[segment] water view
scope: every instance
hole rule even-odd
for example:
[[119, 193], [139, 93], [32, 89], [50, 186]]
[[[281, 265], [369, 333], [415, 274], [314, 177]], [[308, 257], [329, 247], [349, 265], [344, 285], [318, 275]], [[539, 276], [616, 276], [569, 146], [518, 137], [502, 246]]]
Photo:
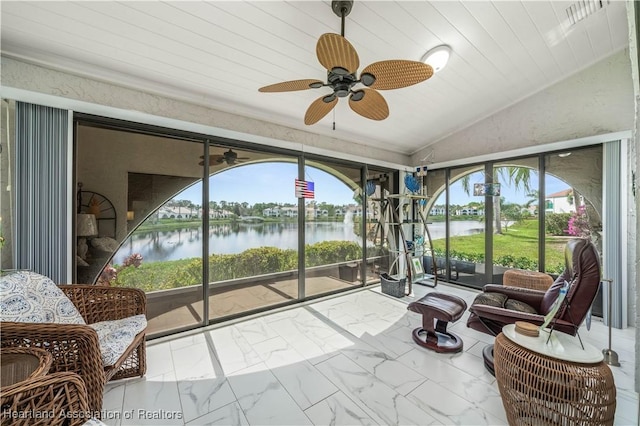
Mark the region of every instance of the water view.
[[[210, 250], [211, 254], [233, 254], [240, 253], [248, 249], [268, 246], [296, 250], [298, 246], [298, 223], [288, 222], [254, 224], [242, 223], [233, 223], [211, 226], [209, 234]], [[202, 227], [194, 227], [175, 230], [137, 231], [124, 243], [114, 257], [114, 263], [120, 264], [131, 254], [140, 252], [145, 262], [151, 262], [201, 257], [203, 236]], [[312, 244], [324, 241], [353, 241], [359, 243], [362, 239], [355, 233], [353, 223], [331, 222], [310, 222], [305, 225], [306, 244]], [[478, 221], [453, 221], [450, 226], [452, 235], [467, 235], [483, 232], [483, 223]], [[433, 239], [445, 238], [445, 222], [436, 222], [428, 226]]]

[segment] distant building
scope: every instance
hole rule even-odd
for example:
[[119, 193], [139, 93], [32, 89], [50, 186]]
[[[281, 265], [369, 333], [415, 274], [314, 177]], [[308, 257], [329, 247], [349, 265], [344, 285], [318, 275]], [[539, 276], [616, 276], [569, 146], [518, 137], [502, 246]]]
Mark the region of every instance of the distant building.
[[298, 208], [296, 207], [282, 207], [280, 208], [281, 214], [281, 216], [289, 218], [297, 217], [298, 215]]
[[550, 194], [545, 196], [545, 213], [572, 213], [576, 211], [576, 203], [574, 197], [573, 189], [569, 188], [555, 193]]
[[432, 215], [440, 215], [444, 216], [446, 214], [446, 210], [444, 206], [433, 206], [430, 211], [429, 214]]
[[175, 207], [163, 206], [158, 209], [158, 217], [162, 219], [192, 219], [199, 218], [199, 211], [195, 209], [191, 209], [186, 207]]
[[453, 215], [464, 216], [480, 216], [484, 215], [484, 211], [485, 210], [474, 207], [467, 206], [463, 206], [462, 208], [455, 211]]
[[281, 215], [281, 211], [279, 207], [273, 207], [275, 208], [270, 208], [264, 209], [262, 213], [264, 217], [280, 217]]

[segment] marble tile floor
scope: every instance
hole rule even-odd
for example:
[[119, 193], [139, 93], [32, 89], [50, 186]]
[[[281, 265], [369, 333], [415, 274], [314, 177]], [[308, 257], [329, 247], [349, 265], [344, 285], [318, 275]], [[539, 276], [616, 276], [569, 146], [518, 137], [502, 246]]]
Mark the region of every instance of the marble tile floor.
[[[377, 425], [506, 425], [507, 421], [495, 379], [483, 368], [482, 348], [493, 341], [493, 337], [465, 327], [468, 313], [448, 328], [463, 337], [465, 351], [455, 354], [438, 354], [416, 345], [411, 339], [411, 331], [422, 323], [420, 315], [406, 310], [406, 304], [435, 289], [415, 285], [413, 295], [399, 299], [382, 294], [379, 285], [292, 308], [152, 341], [148, 344], [146, 377], [107, 384], [104, 398], [104, 422], [109, 425]], [[634, 352], [635, 328], [613, 331], [614, 350], [620, 355], [621, 367], [612, 367], [617, 388], [616, 425], [638, 425], [638, 396], [634, 391]], [[607, 345], [608, 329], [599, 321], [594, 320], [591, 329], [579, 331], [582, 338], [600, 349]], [[447, 284], [439, 284], [436, 290], [461, 296], [470, 304], [477, 292]]]

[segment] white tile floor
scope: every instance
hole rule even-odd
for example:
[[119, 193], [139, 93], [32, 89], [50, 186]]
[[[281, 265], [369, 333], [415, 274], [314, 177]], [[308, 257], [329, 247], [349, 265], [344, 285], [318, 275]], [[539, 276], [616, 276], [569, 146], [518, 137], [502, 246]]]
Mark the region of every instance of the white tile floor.
[[[378, 286], [371, 288], [229, 324], [149, 342], [147, 355], [148, 369], [146, 377], [108, 384], [104, 397], [105, 423], [112, 425], [162, 424], [195, 425], [231, 424], [236, 425], [374, 425], [411, 424], [505, 425], [507, 421], [495, 380], [484, 368], [481, 351], [494, 338], [466, 327], [467, 314], [449, 328], [464, 339], [464, 351], [457, 354], [438, 354], [418, 346], [412, 340], [410, 331], [421, 324], [421, 316], [406, 309], [407, 304], [434, 289], [415, 285], [413, 296], [399, 299], [381, 294]], [[634, 391], [634, 329], [614, 330], [614, 349], [620, 355], [621, 367], [612, 367], [617, 388], [616, 425], [638, 425], [638, 396]], [[590, 331], [583, 329], [579, 332], [584, 339], [600, 349], [606, 347], [608, 330], [600, 321], [594, 321]], [[470, 304], [476, 292], [441, 283], [436, 290], [461, 296]]]

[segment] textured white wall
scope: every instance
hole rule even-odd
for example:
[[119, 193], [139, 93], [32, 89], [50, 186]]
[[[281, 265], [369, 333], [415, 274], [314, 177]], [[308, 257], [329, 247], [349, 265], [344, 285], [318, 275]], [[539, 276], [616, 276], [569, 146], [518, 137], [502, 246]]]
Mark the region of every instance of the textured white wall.
[[[62, 72], [27, 63], [2, 56], [1, 81], [3, 87], [26, 90], [52, 96], [86, 102], [99, 107], [90, 110], [74, 109], [78, 111], [109, 116], [104, 106], [126, 111], [133, 111], [151, 115], [155, 118], [160, 117], [208, 126], [212, 129], [220, 129], [217, 135], [251, 141], [257, 143], [282, 146], [286, 148], [335, 156], [339, 153], [346, 154], [338, 156], [363, 161], [367, 159], [378, 160], [380, 164], [397, 165], [407, 165], [410, 157], [394, 151], [371, 147], [356, 143], [310, 133], [250, 118], [240, 116], [188, 103]], [[154, 119], [153, 124], [163, 125], [169, 127], [176, 126], [168, 121], [164, 123], [160, 120]]]
[[439, 141], [428, 146], [412, 155], [412, 165], [419, 165], [421, 159], [432, 153], [431, 161], [436, 163], [528, 147], [608, 133], [632, 129], [634, 121], [633, 90], [629, 52], [625, 49], [562, 81], [526, 99]]
[[[640, 252], [638, 248], [640, 241], [638, 230], [640, 226], [640, 217], [638, 217], [638, 207], [640, 194], [638, 194], [638, 172], [640, 165], [637, 143], [632, 143], [629, 147], [629, 170], [627, 178], [629, 183], [630, 194], [628, 194], [629, 220], [628, 224], [629, 234], [627, 240], [629, 244], [629, 252], [628, 273], [629, 287], [635, 290], [635, 299], [631, 298], [630, 303], [635, 302], [634, 306], [628, 306], [629, 315], [635, 314], [636, 335], [635, 344], [635, 386], [636, 392], [640, 392], [640, 309], [640, 293], [639, 289], [640, 279], [637, 268], [640, 264]], [[630, 54], [634, 99], [634, 113], [635, 122], [633, 127], [634, 133], [633, 139], [637, 141], [640, 134], [640, 69], [638, 40], [636, 36], [638, 23], [635, 18], [638, 13], [635, 9], [638, 5], [633, 1], [627, 1], [627, 11], [630, 39]]]

